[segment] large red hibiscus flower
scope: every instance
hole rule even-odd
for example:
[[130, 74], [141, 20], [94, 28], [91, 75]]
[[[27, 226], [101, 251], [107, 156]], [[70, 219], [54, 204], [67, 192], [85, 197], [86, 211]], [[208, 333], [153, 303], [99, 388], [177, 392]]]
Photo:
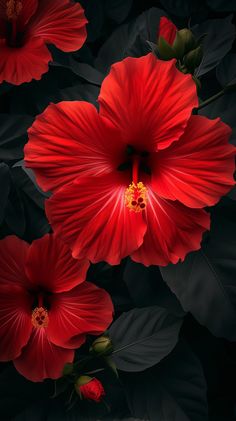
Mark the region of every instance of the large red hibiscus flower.
[[47, 203], [47, 215], [57, 233], [70, 245], [74, 257], [88, 257], [93, 263], [103, 260], [117, 265], [124, 256], [131, 255], [132, 259], [147, 265], [163, 265], [183, 259], [188, 251], [199, 249], [202, 234], [210, 225], [209, 214], [201, 208], [215, 204], [233, 185], [234, 159], [234, 148], [227, 142], [232, 130], [219, 119], [211, 120], [205, 117], [192, 115], [192, 109], [198, 105], [196, 88], [191, 76], [183, 74], [176, 69], [174, 60], [165, 62], [156, 59], [152, 54], [139, 58], [128, 58], [114, 65], [102, 85], [99, 100], [99, 113], [93, 105], [86, 102], [62, 102], [56, 105], [52, 104], [38, 117], [29, 131], [29, 141], [25, 148], [25, 158], [27, 166], [33, 168], [41, 188], [55, 192]]
[[40, 79], [43, 73], [47, 72], [48, 68], [48, 63], [52, 58], [46, 44], [53, 44], [61, 50], [66, 52], [78, 50], [83, 44], [86, 38], [86, 30], [85, 25], [87, 22], [82, 8], [79, 3], [74, 3], [69, 0], [0, 0], [0, 66], [0, 82], [5, 81], [18, 85], [36, 79]]
[[87, 333], [100, 334], [108, 327], [112, 320], [113, 305], [109, 296], [105, 291], [90, 283], [84, 281], [89, 261], [80, 261], [72, 258], [69, 248], [53, 235], [47, 235], [30, 245], [14, 236], [10, 236], [0, 241], [0, 361], [13, 360], [16, 369], [29, 380], [36, 381], [41, 381], [45, 378], [57, 378], [61, 376], [65, 362], [72, 362], [74, 357], [74, 348], [78, 348], [84, 341]]

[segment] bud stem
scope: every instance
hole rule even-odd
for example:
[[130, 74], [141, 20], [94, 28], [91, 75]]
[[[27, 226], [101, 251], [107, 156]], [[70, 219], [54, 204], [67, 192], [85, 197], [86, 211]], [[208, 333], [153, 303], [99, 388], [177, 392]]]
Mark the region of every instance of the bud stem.
[[198, 110], [199, 110], [203, 108], [213, 102], [217, 99], [225, 94], [225, 90], [224, 89], [220, 91], [216, 94], [204, 101], [199, 105], [200, 106], [193, 109], [194, 114], [197, 114]]
[[104, 371], [106, 369], [102, 368], [97, 369], [92, 371], [87, 371], [86, 374], [87, 375], [93, 374], [92, 375], [97, 373], [100, 372]]

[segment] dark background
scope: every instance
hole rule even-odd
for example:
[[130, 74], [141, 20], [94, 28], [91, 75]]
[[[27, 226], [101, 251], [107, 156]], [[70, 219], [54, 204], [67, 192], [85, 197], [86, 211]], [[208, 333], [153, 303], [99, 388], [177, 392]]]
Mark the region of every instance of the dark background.
[[[135, 308], [146, 309], [152, 306], [164, 306], [171, 314], [185, 315], [178, 344], [171, 354], [155, 365], [142, 372], [134, 373], [120, 372], [119, 381], [108, 371], [98, 375], [106, 390], [106, 405], [78, 401], [69, 412], [66, 407], [71, 390], [67, 390], [52, 400], [55, 383], [49, 380], [41, 384], [30, 383], [18, 374], [11, 363], [0, 364], [0, 421], [11, 420], [58, 420], [143, 419], [158, 421], [236, 421], [236, 256], [235, 191], [211, 209], [213, 230], [205, 237], [202, 250], [189, 255], [184, 264], [166, 268], [161, 271], [156, 267], [146, 268], [125, 259], [120, 266], [112, 267], [102, 263], [91, 267], [88, 276], [89, 280], [106, 289], [111, 295], [115, 306], [117, 319], [124, 312]], [[199, 98], [205, 99], [216, 93], [226, 85], [232, 83], [236, 77], [235, 44], [229, 22], [235, 20], [236, 1], [209, 0], [205, 1], [169, 0], [165, 1], [99, 0], [81, 0], [88, 20], [88, 39], [81, 50], [72, 54], [64, 54], [52, 46], [54, 61], [42, 79], [18, 87], [3, 83], [0, 88], [0, 238], [12, 233], [30, 242], [50, 231], [44, 211], [45, 196], [36, 185], [32, 172], [24, 170], [23, 157], [23, 147], [27, 139], [26, 131], [34, 119], [49, 103], [64, 100], [87, 100], [95, 104], [102, 80], [108, 72], [111, 64], [129, 55], [140, 56], [151, 50], [146, 41], [155, 42], [160, 15], [167, 14], [179, 28], [206, 23], [209, 33], [213, 32], [218, 42], [214, 52], [214, 64], [201, 77], [202, 87]], [[204, 109], [202, 113], [212, 118], [219, 116], [235, 129], [235, 93], [232, 88], [222, 99]], [[191, 282], [198, 286], [198, 296], [191, 290]], [[88, 344], [79, 351], [81, 355], [88, 353]], [[190, 280], [190, 268], [195, 267], [194, 277]], [[209, 267], [205, 265], [202, 255], [207, 256]], [[215, 19], [222, 19], [221, 24], [215, 23]], [[187, 291], [187, 300], [181, 292]], [[204, 46], [213, 49], [214, 44]], [[235, 131], [231, 140], [235, 140]], [[207, 386], [207, 400], [205, 391]]]

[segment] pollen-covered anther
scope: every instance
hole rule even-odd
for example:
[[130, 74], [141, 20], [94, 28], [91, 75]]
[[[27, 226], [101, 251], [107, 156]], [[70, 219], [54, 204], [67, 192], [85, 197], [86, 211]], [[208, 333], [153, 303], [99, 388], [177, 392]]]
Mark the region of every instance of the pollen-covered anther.
[[9, 0], [7, 1], [6, 2], [6, 13], [8, 20], [16, 20], [21, 12], [22, 10], [22, 2], [19, 0]]
[[32, 318], [31, 318], [33, 326], [37, 328], [47, 327], [48, 325], [49, 319], [47, 310], [43, 307], [36, 307], [32, 312]]
[[136, 212], [140, 212], [146, 208], [147, 200], [147, 189], [142, 182], [138, 182], [136, 185], [133, 181], [126, 190], [125, 195], [125, 202], [127, 207], [132, 210]]

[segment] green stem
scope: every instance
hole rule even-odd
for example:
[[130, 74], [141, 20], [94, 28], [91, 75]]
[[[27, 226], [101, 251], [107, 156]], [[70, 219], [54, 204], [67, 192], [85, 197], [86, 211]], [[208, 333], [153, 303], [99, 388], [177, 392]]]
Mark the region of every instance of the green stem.
[[224, 89], [220, 91], [216, 94], [204, 101], [199, 105], [199, 107], [194, 108], [194, 111], [197, 111], [203, 108], [213, 102], [217, 99], [224, 95], [225, 94], [225, 90]]
[[86, 372], [86, 375], [95, 374], [99, 372], [101, 372], [105, 370], [105, 368], [100, 368], [98, 369]]

